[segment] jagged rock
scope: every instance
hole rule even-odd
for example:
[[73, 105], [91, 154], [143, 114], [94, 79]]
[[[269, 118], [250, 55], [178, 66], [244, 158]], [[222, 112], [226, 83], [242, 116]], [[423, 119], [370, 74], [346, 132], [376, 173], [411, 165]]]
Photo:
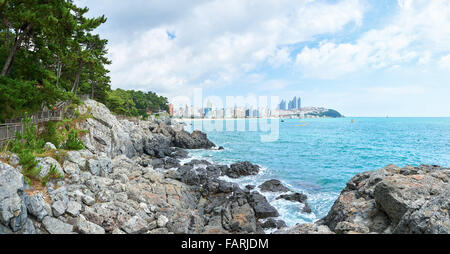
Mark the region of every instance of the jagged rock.
[[100, 176], [105, 176], [112, 172], [112, 160], [106, 156], [102, 156], [97, 159], [89, 159], [87, 163], [87, 168], [93, 175]]
[[328, 214], [320, 223], [328, 226], [331, 230], [341, 233], [355, 232], [364, 233], [370, 232], [379, 233], [450, 233], [450, 227], [448, 211], [449, 201], [449, 183], [450, 169], [424, 165], [417, 167], [408, 166], [403, 168], [390, 165], [382, 169], [370, 172], [365, 172], [357, 175], [348, 182], [346, 187], [336, 201]]
[[9, 226], [13, 232], [17, 232], [24, 226], [27, 221], [27, 210], [24, 199], [25, 194], [24, 191], [24, 179], [23, 175], [18, 172], [11, 166], [0, 161], [0, 223], [7, 227]]
[[232, 178], [238, 178], [244, 176], [249, 176], [258, 174], [259, 172], [260, 167], [257, 165], [251, 164], [250, 162], [246, 161], [244, 162], [240, 162], [233, 164], [226, 170], [225, 175], [226, 175]]
[[43, 196], [41, 192], [39, 192], [33, 196], [29, 197], [26, 198], [26, 204], [28, 211], [28, 213], [36, 217], [36, 218], [39, 222], [43, 220], [44, 217], [48, 215], [47, 208], [45, 207], [49, 206], [45, 201]]
[[271, 218], [269, 218], [264, 222], [260, 224], [262, 228], [266, 229], [273, 228], [280, 229], [288, 226], [286, 224], [283, 220], [278, 220]]
[[172, 142], [175, 147], [190, 149], [209, 149], [216, 146], [215, 145], [214, 143], [213, 143], [208, 139], [206, 134], [200, 131], [194, 131], [190, 134], [183, 130], [179, 130], [181, 131], [177, 131], [174, 137]]
[[38, 161], [37, 167], [39, 168], [40, 167], [41, 169], [39, 175], [39, 177], [43, 178], [49, 174], [52, 166], [55, 167], [55, 168], [57, 172], [60, 176], [64, 176], [65, 174], [60, 164], [54, 159], [50, 157], [47, 157], [43, 158], [39, 158], [35, 159]]
[[95, 203], [95, 199], [87, 195], [84, 195], [82, 198], [82, 202], [87, 205], [90, 206], [94, 205]]
[[69, 224], [65, 223], [58, 219], [48, 216], [47, 216], [43, 219], [42, 223], [46, 230], [51, 234], [73, 234], [73, 226]]
[[298, 202], [301, 203], [305, 203], [306, 199], [307, 201], [307, 196], [303, 194], [297, 193], [293, 193], [295, 194], [285, 194], [281, 195], [275, 199], [284, 199], [290, 201]]
[[86, 163], [87, 161], [85, 157], [82, 157], [82, 155], [80, 151], [68, 151], [65, 158], [66, 161], [74, 163], [82, 170], [86, 169]]
[[162, 228], [166, 226], [166, 225], [169, 221], [169, 220], [166, 216], [162, 215], [161, 214], [158, 218], [157, 223], [158, 227]]
[[66, 212], [70, 215], [74, 217], [76, 217], [80, 214], [82, 207], [83, 206], [79, 203], [74, 201], [69, 201], [67, 207]]
[[286, 187], [278, 180], [273, 179], [265, 182], [259, 186], [262, 192], [289, 192], [290, 190]]
[[164, 136], [159, 134], [156, 134], [145, 140], [143, 149], [146, 154], [152, 156], [152, 157], [163, 158], [166, 156], [168, 156], [172, 153], [170, 147], [170, 139]]
[[258, 219], [262, 219], [270, 217], [278, 217], [279, 215], [278, 211], [271, 205], [263, 195], [257, 192], [252, 192], [249, 196], [249, 202], [255, 212], [255, 214]]
[[66, 174], [71, 175], [79, 174], [80, 173], [80, 169], [78, 165], [75, 163], [68, 161], [64, 161], [63, 165], [63, 169]]
[[86, 219], [83, 215], [79, 215], [74, 226], [75, 231], [76, 231], [82, 234], [105, 234], [105, 230], [100, 226], [93, 223], [87, 220]]
[[276, 234], [335, 234], [328, 227], [324, 225], [312, 224], [300, 224], [293, 227], [288, 228], [284, 228], [273, 233]]
[[122, 227], [122, 228], [126, 233], [131, 234], [140, 234], [144, 233], [150, 229], [147, 222], [145, 220], [138, 216], [134, 216], [128, 220]]
[[59, 200], [52, 204], [52, 208], [53, 214], [55, 217], [58, 217], [62, 215], [66, 212], [67, 206], [63, 201]]

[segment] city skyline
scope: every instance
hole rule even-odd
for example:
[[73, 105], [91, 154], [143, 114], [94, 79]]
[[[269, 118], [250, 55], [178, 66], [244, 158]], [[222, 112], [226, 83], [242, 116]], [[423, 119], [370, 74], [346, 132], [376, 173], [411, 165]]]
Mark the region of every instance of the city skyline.
[[203, 88], [206, 95], [276, 96], [285, 97], [294, 94], [306, 99], [303, 104], [334, 108], [351, 116], [450, 116], [450, 102], [447, 98], [450, 91], [450, 41], [450, 8], [448, 1], [406, 0], [320, 0], [302, 1], [292, 0], [270, 1], [236, 0], [224, 1], [150, 1], [136, 0], [133, 6], [139, 6], [137, 13], [127, 2], [106, 0], [75, 0], [82, 5], [88, 5], [92, 16], [105, 14], [110, 21], [99, 29], [99, 33], [108, 40], [112, 87], [156, 92], [170, 98], [190, 94], [194, 88]]

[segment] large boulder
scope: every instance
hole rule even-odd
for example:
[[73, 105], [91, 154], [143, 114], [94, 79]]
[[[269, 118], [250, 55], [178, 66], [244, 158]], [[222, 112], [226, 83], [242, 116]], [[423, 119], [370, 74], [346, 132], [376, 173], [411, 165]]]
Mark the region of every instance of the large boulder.
[[51, 157], [47, 157], [43, 158], [37, 158], [36, 160], [38, 161], [37, 168], [41, 168], [40, 169], [39, 177], [43, 178], [49, 174], [52, 166], [53, 167], [54, 167], [56, 171], [57, 174], [62, 177], [65, 175], [64, 171], [58, 161]]
[[290, 190], [286, 187], [278, 180], [273, 179], [265, 182], [259, 186], [262, 192], [289, 192]]
[[231, 165], [230, 167], [226, 169], [225, 174], [226, 175], [231, 178], [237, 178], [245, 176], [257, 175], [259, 173], [260, 167], [251, 163], [247, 161], [243, 162], [238, 162]]
[[27, 220], [27, 208], [25, 203], [24, 182], [24, 178], [22, 174], [17, 171], [11, 166], [0, 161], [0, 223], [7, 228], [9, 227], [13, 232], [17, 232], [26, 224]]
[[182, 130], [175, 132], [175, 134], [173, 137], [173, 146], [181, 148], [192, 149], [209, 149], [216, 146], [215, 145], [214, 143], [213, 143], [208, 139], [206, 134], [200, 131], [194, 131], [190, 134], [183, 130]]
[[270, 217], [278, 217], [279, 215], [278, 211], [271, 205], [263, 195], [257, 192], [252, 192], [249, 196], [248, 200], [255, 212], [255, 214], [258, 219], [262, 219]]
[[408, 167], [401, 168], [391, 165], [377, 171], [365, 172], [357, 175], [348, 182], [346, 187], [334, 204], [327, 216], [318, 223], [324, 224], [337, 233], [367, 233], [371, 232], [380, 233], [450, 233], [450, 219], [448, 215], [450, 199], [449, 185], [450, 169], [433, 166]]

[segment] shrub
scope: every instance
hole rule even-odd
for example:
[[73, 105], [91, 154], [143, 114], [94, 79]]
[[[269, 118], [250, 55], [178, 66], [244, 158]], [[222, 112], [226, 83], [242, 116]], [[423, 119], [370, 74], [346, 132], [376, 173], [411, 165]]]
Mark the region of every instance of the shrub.
[[69, 131], [67, 140], [64, 147], [68, 150], [81, 150], [85, 148], [83, 143], [82, 142], [78, 137], [79, 132], [73, 129]]

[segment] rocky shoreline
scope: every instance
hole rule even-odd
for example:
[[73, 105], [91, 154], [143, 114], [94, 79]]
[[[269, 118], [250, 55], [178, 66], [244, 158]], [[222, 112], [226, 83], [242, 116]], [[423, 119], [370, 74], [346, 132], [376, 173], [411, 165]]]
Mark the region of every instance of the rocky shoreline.
[[[167, 120], [141, 121], [137, 124], [124, 120], [118, 120], [104, 105], [87, 99], [79, 109], [81, 113], [89, 112], [92, 117], [78, 123], [79, 128], [89, 132], [81, 138], [87, 150], [66, 152], [62, 164], [50, 157], [40, 159], [43, 175], [53, 164], [64, 179], [47, 183], [47, 189], [36, 190], [27, 185], [21, 173], [16, 155], [12, 154], [0, 158], [0, 233], [51, 234], [169, 234], [194, 234], [263, 233], [267, 229], [279, 229], [274, 233], [450, 233], [450, 197], [448, 181], [450, 170], [435, 166], [407, 167], [402, 169], [392, 166], [376, 171], [359, 174], [349, 182], [327, 216], [314, 224], [299, 225], [289, 228], [278, 217], [279, 213], [259, 191], [279, 193], [278, 198], [303, 204], [303, 213], [311, 212], [305, 194], [292, 192], [278, 180], [270, 180], [259, 186], [248, 186], [241, 188], [236, 184], [222, 180], [224, 175], [232, 179], [259, 174], [260, 167], [249, 162], [240, 162], [230, 165], [217, 165], [204, 160], [187, 160], [187, 149], [219, 149], [201, 132], [187, 133], [180, 125]], [[47, 149], [53, 149], [50, 143]]]

